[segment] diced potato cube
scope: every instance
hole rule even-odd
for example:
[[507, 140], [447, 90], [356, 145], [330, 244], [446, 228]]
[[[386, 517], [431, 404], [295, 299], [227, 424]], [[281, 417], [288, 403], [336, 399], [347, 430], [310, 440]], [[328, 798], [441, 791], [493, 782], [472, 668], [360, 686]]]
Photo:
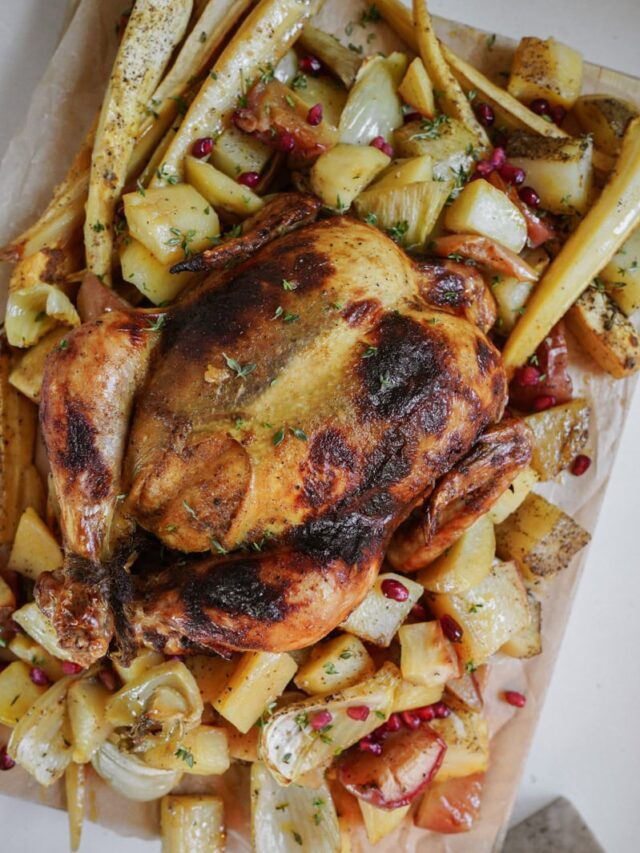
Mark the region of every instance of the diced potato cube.
[[579, 96], [573, 107], [573, 114], [584, 132], [593, 136], [595, 147], [612, 156], [617, 156], [626, 129], [629, 123], [638, 113], [638, 109], [631, 102], [610, 95], [600, 94]]
[[517, 510], [496, 528], [496, 540], [497, 554], [503, 559], [515, 561], [525, 576], [531, 580], [552, 575], [566, 567], [574, 555], [589, 543], [590, 535], [571, 518], [560, 509], [541, 496], [531, 492]]
[[538, 98], [543, 98], [567, 108], [571, 108], [581, 93], [583, 73], [583, 61], [580, 53], [552, 38], [544, 40], [534, 37], [523, 37], [520, 42], [514, 56], [507, 88], [508, 92], [522, 102], [527, 104]]
[[371, 146], [364, 146], [341, 143], [328, 150], [319, 157], [312, 167], [310, 177], [312, 189], [325, 205], [342, 211], [349, 208], [354, 200], [362, 191], [390, 162], [390, 158], [380, 150]]
[[454, 711], [446, 718], [434, 720], [428, 724], [436, 730], [448, 746], [442, 764], [435, 778], [437, 782], [452, 778], [458, 778], [485, 771], [489, 761], [489, 738], [487, 720], [480, 714], [469, 710], [459, 709]]
[[526, 590], [515, 564], [496, 561], [490, 574], [476, 587], [464, 593], [433, 595], [430, 603], [434, 614], [440, 618], [447, 615], [453, 618], [463, 630], [463, 636], [456, 646], [468, 672], [483, 663], [511, 637], [529, 622], [526, 594]]
[[61, 647], [56, 633], [50, 621], [34, 602], [29, 602], [12, 614], [13, 620], [23, 628], [25, 632], [44, 648], [51, 655], [61, 660], [66, 660], [70, 659], [67, 651]]
[[436, 113], [434, 93], [432, 83], [421, 59], [417, 56], [411, 63], [398, 89], [399, 94], [405, 103], [409, 105], [426, 117], [433, 117]]
[[477, 145], [477, 139], [474, 133], [461, 122], [443, 114], [421, 121], [409, 122], [394, 132], [394, 149], [399, 157], [414, 157], [428, 153], [432, 158], [434, 163], [433, 176], [435, 180], [450, 180], [462, 172], [468, 172], [473, 162], [473, 155]]
[[49, 354], [68, 333], [68, 329], [64, 327], [57, 327], [50, 332], [22, 355], [18, 364], [12, 371], [9, 377], [10, 383], [33, 402], [39, 404], [45, 362]]
[[502, 494], [489, 510], [488, 515], [495, 526], [503, 521], [520, 506], [533, 487], [539, 480], [539, 476], [531, 466], [528, 466], [520, 471], [511, 484]]
[[260, 717], [266, 707], [282, 693], [298, 668], [292, 658], [285, 653], [248, 652], [243, 655], [219, 696], [213, 703], [216, 710], [242, 732], [247, 732]]
[[241, 131], [234, 126], [230, 126], [216, 140], [210, 159], [211, 164], [231, 178], [235, 178], [245, 172], [252, 172], [261, 173], [273, 155], [272, 149], [256, 138]]
[[387, 231], [398, 242], [406, 246], [423, 246], [433, 229], [449, 196], [453, 186], [451, 181], [423, 181], [393, 189], [389, 188], [380, 190], [374, 187], [361, 194], [355, 201], [355, 207], [359, 216]]
[[536, 190], [541, 200], [542, 207], [556, 213], [565, 214], [575, 212], [584, 213], [591, 201], [593, 144], [590, 137], [575, 138], [543, 137], [523, 131], [514, 131], [509, 137], [507, 145], [507, 156], [513, 165], [522, 168], [526, 172], [527, 180]]
[[297, 687], [310, 694], [320, 694], [344, 689], [372, 675], [375, 670], [374, 663], [362, 642], [354, 635], [344, 634], [315, 646], [308, 661], [300, 667], [294, 680]]
[[478, 712], [482, 711], [483, 705], [483, 700], [481, 688], [476, 672], [470, 672], [466, 671], [458, 678], [449, 680], [446, 685], [444, 692], [445, 696], [445, 702], [451, 707], [456, 708], [463, 707], [470, 710]]
[[401, 649], [401, 670], [403, 678], [413, 683], [427, 685], [443, 685], [451, 678], [457, 678], [460, 674], [459, 662], [451, 643], [445, 637], [439, 621], [412, 623], [401, 627], [398, 633]]
[[189, 184], [176, 184], [161, 188], [146, 189], [143, 195], [137, 191], [123, 195], [125, 214], [131, 235], [145, 246], [163, 264], [168, 265], [176, 263], [192, 253], [196, 253], [212, 245], [212, 239], [220, 234], [219, 219], [211, 204]]
[[513, 202], [505, 194], [483, 179], [479, 179], [467, 185], [447, 210], [444, 221], [447, 228], [452, 231], [464, 234], [475, 234], [493, 239], [517, 253], [523, 249], [527, 238], [527, 225], [523, 215]]
[[237, 657], [231, 660], [205, 655], [196, 655], [186, 657], [185, 662], [195, 679], [199, 689], [203, 702], [214, 703], [221, 695], [239, 662]]
[[161, 819], [162, 853], [225, 853], [224, 804], [222, 798], [206, 795], [168, 795], [161, 799]]
[[67, 711], [71, 728], [73, 748], [73, 760], [80, 764], [89, 762], [94, 754], [107, 739], [114, 727], [107, 721], [105, 711], [107, 703], [112, 695], [106, 687], [96, 679], [81, 678], [70, 684], [67, 696]]
[[195, 187], [202, 196], [218, 209], [225, 210], [238, 216], [244, 218], [255, 213], [263, 207], [264, 203], [262, 199], [248, 187], [246, 187], [205, 161], [188, 155], [185, 160], [187, 181]]
[[400, 683], [396, 691], [392, 708], [392, 712], [400, 712], [430, 705], [441, 700], [443, 693], [443, 686], [440, 684], [432, 684], [428, 685], [420, 684], [415, 684], [404, 679]]
[[[129, 665], [125, 667], [117, 658], [113, 658], [112, 662], [115, 669], [122, 681], [126, 684], [140, 677], [146, 671], [165, 662], [164, 654], [148, 649], [139, 652]], [[187, 664], [192, 660], [188, 657]]]
[[227, 737], [229, 753], [229, 757], [234, 760], [254, 762], [259, 760], [258, 750], [258, 746], [260, 735], [260, 727], [254, 726], [246, 733], [239, 732], [235, 727], [230, 724], [226, 724], [225, 729]]
[[193, 278], [193, 274], [188, 272], [172, 274], [169, 266], [158, 261], [155, 257], [141, 242], [129, 237], [124, 243], [120, 252], [121, 269], [124, 280], [134, 285], [151, 301], [156, 305], [163, 303], [171, 302]]
[[629, 237], [600, 274], [601, 278], [605, 280], [605, 286], [609, 295], [628, 317], [640, 307], [640, 228], [637, 228]]
[[532, 593], [528, 591], [527, 600], [530, 617], [529, 624], [515, 634], [501, 647], [500, 651], [508, 656], [522, 659], [532, 657], [542, 653], [542, 641], [541, 632], [542, 610], [541, 604]]
[[481, 517], [470, 527], [439, 557], [427, 566], [417, 575], [417, 579], [428, 591], [436, 593], [451, 592], [463, 592], [474, 587], [486, 577], [491, 570], [495, 554], [495, 539], [492, 520], [486, 515]]
[[16, 605], [16, 600], [15, 595], [12, 589], [0, 574], [0, 623], [4, 621], [15, 609]]
[[383, 171], [378, 179], [370, 186], [370, 190], [394, 189], [414, 183], [427, 181], [431, 181], [433, 169], [432, 159], [430, 155], [421, 155], [413, 158], [393, 162]]
[[590, 408], [586, 400], [579, 398], [567, 402], [523, 418], [534, 434], [534, 444], [531, 466], [543, 481], [551, 479], [568, 467], [576, 456], [584, 447], [588, 439]]
[[14, 661], [0, 672], [0, 723], [10, 726], [15, 726], [36, 700], [46, 691], [47, 687], [37, 685], [32, 682], [30, 676], [31, 667], [22, 661]]
[[389, 810], [378, 808], [358, 798], [357, 802], [360, 808], [368, 840], [370, 844], [375, 844], [379, 841], [387, 836], [402, 824], [411, 806], [410, 804], [405, 806]]
[[614, 301], [605, 293], [593, 287], [589, 287], [577, 300], [566, 315], [567, 325], [580, 345], [594, 360], [603, 369], [616, 378], [623, 378], [637, 371], [640, 367], [640, 339], [633, 323], [627, 319]]
[[[507, 336], [513, 329], [524, 308], [535, 285], [535, 282], [522, 281], [510, 276], [497, 275], [492, 279], [491, 287], [498, 311], [498, 319], [496, 325], [497, 332], [503, 336]], [[540, 278], [550, 262], [550, 258], [543, 248], [523, 251], [523, 258]]]
[[296, 89], [296, 93], [300, 100], [304, 101], [309, 108], [319, 103], [323, 106], [323, 121], [337, 128], [347, 97], [347, 91], [338, 85], [331, 78], [306, 76], [306, 86]]
[[230, 760], [226, 729], [209, 725], [200, 725], [179, 738], [146, 751], [142, 756], [145, 763], [158, 769], [171, 770], [197, 775], [221, 775], [230, 767]]
[[[412, 607], [424, 593], [423, 587], [403, 576], [392, 573], [384, 573], [379, 575], [373, 587], [361, 603], [340, 627], [344, 630], [378, 646], [388, 647], [398, 629], [408, 615]], [[382, 586], [386, 580], [395, 580], [404, 585], [409, 594], [405, 601], [397, 601], [386, 597], [382, 591]]]
[[34, 667], [42, 669], [51, 681], [58, 681], [64, 674], [62, 663], [50, 654], [40, 645], [27, 635], [22, 633], [16, 633], [9, 644], [9, 649], [15, 657]]
[[42, 572], [53, 571], [62, 567], [63, 563], [62, 551], [56, 540], [47, 527], [32, 508], [27, 508], [21, 516], [9, 559], [8, 568], [18, 572], [33, 580], [37, 579]]

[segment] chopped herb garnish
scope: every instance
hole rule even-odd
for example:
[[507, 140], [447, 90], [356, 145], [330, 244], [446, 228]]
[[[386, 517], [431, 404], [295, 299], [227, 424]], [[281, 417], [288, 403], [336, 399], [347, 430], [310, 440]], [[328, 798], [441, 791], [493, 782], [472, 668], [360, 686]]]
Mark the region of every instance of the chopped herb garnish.
[[497, 35], [494, 33], [487, 38], [486, 42], [486, 46], [488, 50], [492, 49], [496, 41]]
[[35, 318], [35, 322], [40, 322], [44, 320], [47, 316], [46, 311], [41, 311], [36, 314]]
[[334, 675], [338, 674], [338, 670], [333, 662], [329, 661], [323, 665], [323, 668], [328, 675]]
[[349, 206], [348, 204], [344, 204], [341, 200], [340, 195], [336, 195], [336, 207], [337, 211], [341, 214], [345, 213]]
[[92, 230], [96, 233], [99, 233], [105, 231], [105, 226], [104, 224], [100, 222], [96, 222], [91, 225]]
[[285, 803], [280, 804], [275, 807], [277, 811], [282, 811], [286, 809], [287, 809], [289, 804], [285, 802]]
[[210, 541], [212, 547], [218, 554], [225, 555], [228, 553], [227, 549], [216, 539], [212, 537]]
[[377, 226], [378, 219], [377, 215], [373, 213], [369, 213], [365, 216], [364, 221], [368, 224], [369, 224], [373, 226]]
[[295, 830], [291, 832], [293, 832], [293, 836], [297, 844], [302, 845], [303, 841], [302, 836]]
[[136, 182], [136, 190], [142, 197], [146, 196], [146, 191], [140, 179], [139, 178]]
[[295, 102], [291, 96], [287, 94], [285, 96], [285, 100], [289, 107], [293, 109], [294, 107], [295, 109]]
[[361, 55], [363, 54], [363, 47], [358, 45], [356, 45], [350, 42], [348, 45], [349, 50], [350, 50], [355, 53]]
[[285, 435], [285, 428], [281, 427], [272, 437], [272, 443], [274, 447], [276, 447], [281, 444], [284, 439]]
[[470, 605], [469, 610], [468, 612], [473, 614], [477, 613], [479, 609], [483, 607], [483, 603], [479, 602], [481, 603], [474, 603]]
[[194, 519], [198, 519], [195, 511], [188, 503], [185, 498], [182, 503], [184, 508], [190, 516], [194, 518]]
[[472, 660], [468, 661], [467, 661], [465, 665], [465, 669], [468, 673], [472, 673], [476, 671], [477, 667], [474, 662]]
[[147, 321], [148, 327], [145, 331], [153, 332], [160, 331], [164, 326], [166, 324], [167, 318], [166, 314], [161, 314], [156, 317], [155, 320], [150, 318]]
[[179, 747], [175, 752], [175, 756], [185, 762], [189, 768], [193, 768], [194, 764], [196, 763], [193, 755], [190, 751], [183, 747]]
[[238, 378], [245, 378], [256, 369], [256, 363], [249, 363], [243, 366], [235, 359], [226, 355], [226, 353], [222, 353], [228, 367], [235, 372]]
[[306, 434], [302, 429], [298, 428], [291, 428], [291, 431], [296, 438], [303, 441], [307, 441], [308, 438]]
[[440, 138], [443, 126], [447, 125], [451, 122], [449, 116], [445, 114], [440, 114], [431, 119], [423, 119], [420, 124], [421, 131], [412, 135], [409, 139], [413, 140], [436, 139]]
[[170, 172], [167, 164], [163, 164], [162, 168], [157, 169], [156, 172], [157, 177], [161, 180], [165, 180], [168, 184], [172, 185], [176, 185], [179, 181], [179, 177], [175, 174]]
[[282, 758], [283, 763], [288, 764], [290, 761], [292, 757], [292, 753], [285, 753]]
[[377, 710], [374, 713], [376, 714], [374, 715], [380, 719], [386, 719], [386, 716], [383, 711]]
[[69, 344], [67, 339], [65, 338], [66, 339], [62, 339], [58, 345], [57, 349], [60, 350], [65, 350], [68, 348]]
[[282, 279], [282, 286], [285, 291], [292, 291], [296, 290], [298, 285], [294, 282], [292, 282], [286, 279]]
[[380, 376], [380, 390], [384, 390], [392, 386], [392, 381], [387, 373], [384, 375]]
[[291, 86], [294, 90], [303, 89], [307, 88], [307, 79], [306, 75], [302, 73], [298, 73], [292, 81]]
[[165, 527], [165, 532], [170, 533], [174, 533], [177, 529], [177, 525], [173, 524], [170, 524]]
[[400, 242], [407, 232], [409, 228], [409, 224], [407, 220], [403, 220], [398, 222], [391, 228], [387, 230], [388, 235], [396, 242]]
[[297, 714], [294, 720], [296, 724], [301, 730], [305, 728], [308, 724], [308, 715], [305, 711], [301, 713]]
[[353, 32], [354, 26], [352, 21], [351, 22], [350, 20], [345, 28], [345, 34], [350, 37], [351, 36]]
[[340, 653], [339, 658], [344, 660], [349, 659], [353, 656], [353, 654], [350, 650], [346, 649]]
[[375, 346], [368, 346], [362, 356], [363, 359], [367, 359], [372, 357], [377, 354], [378, 348]]

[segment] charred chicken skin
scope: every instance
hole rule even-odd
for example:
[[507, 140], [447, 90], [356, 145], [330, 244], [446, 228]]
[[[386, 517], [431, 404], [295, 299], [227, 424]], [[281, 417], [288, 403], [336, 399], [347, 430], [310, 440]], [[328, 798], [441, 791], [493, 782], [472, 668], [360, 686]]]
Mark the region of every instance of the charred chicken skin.
[[[239, 237], [186, 262], [210, 274], [164, 313], [117, 309], [69, 334], [67, 346], [49, 357], [43, 390], [42, 425], [60, 508], [66, 560], [63, 570], [40, 577], [35, 595], [70, 655], [84, 666], [106, 652], [114, 637], [125, 657], [142, 644], [171, 653], [236, 650], [286, 651], [314, 643], [339, 624], [363, 599], [375, 579], [393, 534], [449, 471], [461, 480], [459, 463], [503, 412], [508, 390], [499, 354], [483, 333], [493, 321], [493, 303], [475, 270], [449, 261], [415, 262], [378, 230], [346, 216], [314, 221], [319, 203], [306, 195], [281, 196]], [[424, 516], [409, 519], [393, 563], [412, 569], [411, 536], [424, 548]], [[166, 550], [163, 562], [135, 561], [146, 539], [160, 540]]]

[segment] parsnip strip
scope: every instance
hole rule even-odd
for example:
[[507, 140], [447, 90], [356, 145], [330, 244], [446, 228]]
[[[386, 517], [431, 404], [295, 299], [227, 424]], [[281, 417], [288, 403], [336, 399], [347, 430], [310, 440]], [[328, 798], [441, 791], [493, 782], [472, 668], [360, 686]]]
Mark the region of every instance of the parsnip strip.
[[192, 0], [137, 0], [130, 17], [114, 65], [100, 115], [93, 152], [84, 234], [88, 270], [109, 282], [113, 241], [113, 224], [115, 205], [125, 182], [127, 168], [135, 143], [135, 137], [141, 119], [140, 104], [146, 104], [157, 86], [175, 47], [180, 41], [187, 27], [192, 7]]
[[640, 116], [630, 123], [624, 137], [619, 158], [611, 177], [599, 197], [562, 248], [528, 301], [524, 311], [507, 342], [503, 354], [503, 360], [510, 375], [532, 354], [554, 325], [566, 312], [617, 251], [634, 229], [640, 225]]
[[220, 132], [236, 106], [243, 84], [250, 85], [261, 69], [270, 65], [274, 67], [295, 41], [303, 26], [320, 8], [323, 0], [262, 0], [244, 21], [225, 49], [191, 105], [176, 137], [168, 150], [159, 173], [153, 180], [153, 186], [161, 186], [183, 178], [185, 157], [195, 140], [202, 136], [214, 136]]

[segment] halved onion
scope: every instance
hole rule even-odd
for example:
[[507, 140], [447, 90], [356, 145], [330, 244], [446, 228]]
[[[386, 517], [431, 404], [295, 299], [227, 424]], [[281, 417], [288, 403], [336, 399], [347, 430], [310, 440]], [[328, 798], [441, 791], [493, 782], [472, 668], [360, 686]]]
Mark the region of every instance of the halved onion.
[[94, 755], [91, 762], [96, 772], [113, 790], [132, 800], [141, 801], [150, 801], [160, 798], [168, 793], [177, 785], [182, 777], [182, 772], [156, 769], [144, 763], [134, 755], [121, 751], [108, 740]]
[[366, 145], [379, 135], [388, 140], [392, 131], [403, 124], [402, 104], [396, 90], [406, 69], [406, 56], [395, 53], [387, 58], [373, 57], [362, 65], [354, 85], [350, 92], [340, 120], [340, 141], [345, 143]]

